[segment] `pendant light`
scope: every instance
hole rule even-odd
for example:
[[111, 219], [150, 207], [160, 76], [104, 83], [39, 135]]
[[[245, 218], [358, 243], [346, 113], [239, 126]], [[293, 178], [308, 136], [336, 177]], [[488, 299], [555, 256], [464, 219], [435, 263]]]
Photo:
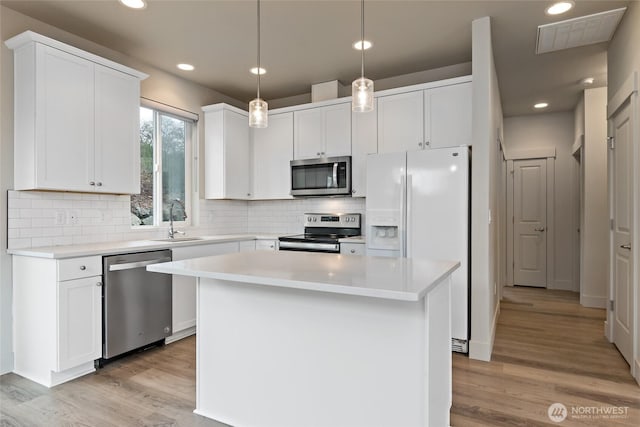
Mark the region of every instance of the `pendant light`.
[[364, 76], [364, 14], [364, 0], [361, 0], [361, 77], [353, 81], [352, 86], [352, 111], [357, 112], [368, 112], [373, 110], [374, 106], [374, 98], [373, 94], [374, 90], [374, 84], [372, 80], [368, 79]]
[[[249, 126], [256, 128], [266, 128], [268, 125], [268, 103], [260, 98], [260, 71], [257, 74], [257, 97], [249, 102]], [[261, 66], [260, 59], [260, 0], [257, 0], [257, 66], [259, 71]]]

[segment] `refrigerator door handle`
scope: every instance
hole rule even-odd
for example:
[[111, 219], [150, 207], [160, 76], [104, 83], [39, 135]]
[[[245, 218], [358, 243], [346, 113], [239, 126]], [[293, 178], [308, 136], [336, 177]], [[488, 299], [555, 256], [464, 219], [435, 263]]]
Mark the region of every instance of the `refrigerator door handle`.
[[406, 240], [406, 244], [405, 257], [411, 257], [411, 252], [412, 246], [411, 233], [409, 233], [409, 229], [412, 225], [412, 175], [407, 173], [406, 186], [406, 200], [406, 223], [405, 228]]
[[400, 257], [406, 257], [406, 235], [407, 237], [406, 228], [406, 177], [404, 173], [400, 177], [400, 217], [398, 233], [399, 238], [400, 252]]

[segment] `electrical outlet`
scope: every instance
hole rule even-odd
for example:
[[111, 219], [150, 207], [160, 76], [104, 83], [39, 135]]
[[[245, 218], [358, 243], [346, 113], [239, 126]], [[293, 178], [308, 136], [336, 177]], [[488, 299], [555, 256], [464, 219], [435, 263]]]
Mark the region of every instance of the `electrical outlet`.
[[55, 213], [55, 217], [54, 221], [55, 225], [64, 225], [66, 222], [66, 212], [63, 210], [57, 210]]
[[76, 210], [72, 210], [69, 212], [68, 219], [68, 223], [72, 225], [75, 225], [79, 223], [79, 212]]

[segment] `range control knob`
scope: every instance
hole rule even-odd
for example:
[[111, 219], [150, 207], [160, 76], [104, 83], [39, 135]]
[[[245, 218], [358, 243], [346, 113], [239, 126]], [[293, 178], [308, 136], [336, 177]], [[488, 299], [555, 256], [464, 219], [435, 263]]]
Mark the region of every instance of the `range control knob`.
[[308, 218], [307, 216], [307, 221], [310, 222], [311, 222], [312, 218], [309, 216]]
[[313, 222], [317, 222], [317, 217], [313, 217]]

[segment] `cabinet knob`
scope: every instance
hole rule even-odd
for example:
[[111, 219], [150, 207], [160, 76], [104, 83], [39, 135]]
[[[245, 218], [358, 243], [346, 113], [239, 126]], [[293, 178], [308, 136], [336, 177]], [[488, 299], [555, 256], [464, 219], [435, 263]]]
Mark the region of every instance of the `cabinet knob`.
[[94, 181], [90, 181], [89, 184], [91, 186], [95, 186], [95, 182]]
[[97, 182], [96, 185], [97, 186], [99, 187], [102, 186], [102, 182]]
[[421, 142], [418, 143], [419, 148], [422, 148], [423, 147], [423, 143]]
[[430, 146], [430, 141], [426, 141], [425, 143], [425, 147]]
[[84, 265], [82, 265], [78, 268], [81, 268], [79, 269], [83, 271], [86, 270], [86, 266]]
[[355, 253], [355, 249], [351, 249], [350, 251], [352, 254]]
[[272, 249], [274, 249], [274, 245], [272, 243], [269, 247]]
[[322, 154], [319, 152], [317, 152], [317, 156], [320, 156]]
[[356, 194], [356, 190], [354, 190], [356, 189], [352, 190], [352, 194]]
[[101, 287], [102, 286], [102, 282], [97, 282], [96, 285], [97, 287]]

